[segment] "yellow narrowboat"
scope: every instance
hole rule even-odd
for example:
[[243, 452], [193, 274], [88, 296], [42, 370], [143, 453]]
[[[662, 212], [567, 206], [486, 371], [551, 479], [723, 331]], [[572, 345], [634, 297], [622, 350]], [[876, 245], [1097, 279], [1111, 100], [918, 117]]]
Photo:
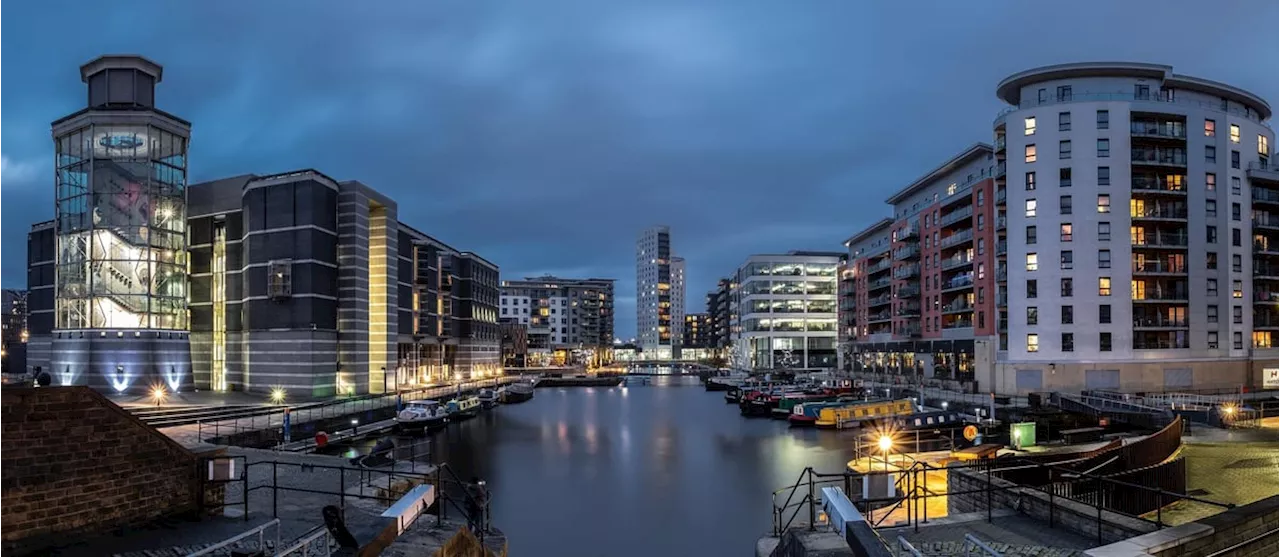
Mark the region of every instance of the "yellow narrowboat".
[[891, 401], [858, 402], [836, 407], [822, 408], [814, 425], [820, 428], [836, 428], [857, 427], [863, 422], [896, 416], [910, 414], [914, 412], [912, 401], [908, 399]]

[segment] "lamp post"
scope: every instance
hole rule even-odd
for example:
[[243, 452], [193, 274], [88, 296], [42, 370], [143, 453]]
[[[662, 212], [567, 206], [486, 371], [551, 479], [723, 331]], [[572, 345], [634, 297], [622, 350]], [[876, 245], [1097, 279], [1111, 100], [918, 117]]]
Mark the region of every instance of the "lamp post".
[[884, 461], [884, 467], [886, 472], [888, 472], [888, 458], [890, 450], [892, 449], [893, 443], [891, 436], [887, 435], [881, 435], [878, 441], [878, 445], [882, 452], [882, 456]]

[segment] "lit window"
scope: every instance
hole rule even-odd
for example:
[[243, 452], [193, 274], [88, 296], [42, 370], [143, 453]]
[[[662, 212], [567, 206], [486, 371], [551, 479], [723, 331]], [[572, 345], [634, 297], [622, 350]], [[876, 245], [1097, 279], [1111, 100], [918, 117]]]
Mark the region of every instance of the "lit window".
[[1039, 345], [1038, 336], [1037, 334], [1027, 334], [1027, 344], [1026, 346], [1027, 352], [1038, 352]]
[[1034, 191], [1036, 188], [1036, 172], [1027, 172], [1025, 176], [1025, 189], [1028, 191]]
[[954, 195], [957, 189], [957, 184], [953, 183], [948, 186], [947, 191], [947, 195], [949, 196]]
[[1072, 242], [1072, 224], [1068, 223], [1062, 223], [1060, 226], [1060, 241], [1065, 242]]
[[1036, 117], [1028, 117], [1024, 119], [1024, 135], [1034, 135], [1036, 130]]
[[1037, 204], [1035, 199], [1029, 199], [1025, 201], [1025, 217], [1035, 217]]
[[1036, 148], [1035, 144], [1031, 144], [1026, 146], [1024, 152], [1025, 158], [1025, 162], [1030, 163], [1036, 162]]
[[1216, 130], [1216, 122], [1211, 119], [1206, 119], [1204, 122], [1204, 135], [1207, 137], [1214, 137]]
[[1060, 252], [1060, 268], [1064, 270], [1068, 270], [1073, 269], [1073, 252], [1069, 250], [1065, 250]]
[[1099, 296], [1111, 296], [1111, 279], [1108, 277], [1100, 277], [1098, 281], [1098, 288]]
[[1027, 253], [1026, 256], [1026, 271], [1034, 271], [1038, 270], [1038, 255], [1035, 253]]
[[1097, 200], [1097, 209], [1098, 213], [1110, 213], [1110, 196], [1107, 194], [1099, 194]]
[[1238, 299], [1243, 297], [1242, 281], [1236, 279], [1233, 283], [1233, 292], [1232, 297]]
[[1240, 143], [1240, 129], [1238, 125], [1232, 124], [1230, 127], [1230, 141], [1233, 143]]
[[1216, 190], [1216, 174], [1212, 173], [1206, 173], [1205, 178], [1206, 190], [1211, 192]]
[[1268, 137], [1260, 134], [1258, 137], [1258, 154], [1265, 156], [1270, 156]]

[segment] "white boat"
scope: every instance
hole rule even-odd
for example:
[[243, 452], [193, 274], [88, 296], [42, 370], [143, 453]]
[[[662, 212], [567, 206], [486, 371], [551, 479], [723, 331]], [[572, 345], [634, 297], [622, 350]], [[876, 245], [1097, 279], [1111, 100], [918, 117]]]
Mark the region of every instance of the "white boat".
[[499, 395], [497, 391], [493, 389], [486, 388], [480, 390], [477, 396], [481, 403], [482, 408], [487, 409], [495, 407], [499, 401]]
[[447, 422], [448, 412], [442, 404], [434, 400], [418, 400], [408, 402], [405, 407], [396, 415], [395, 420], [398, 429], [404, 431], [428, 430], [442, 428]]

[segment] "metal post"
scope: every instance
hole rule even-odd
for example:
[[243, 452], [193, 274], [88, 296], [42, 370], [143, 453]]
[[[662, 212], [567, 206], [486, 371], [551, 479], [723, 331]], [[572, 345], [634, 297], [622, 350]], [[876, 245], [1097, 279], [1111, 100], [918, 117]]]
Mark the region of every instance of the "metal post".
[[249, 490], [248, 488], [249, 478], [247, 459], [241, 461], [245, 463], [242, 473], [242, 492], [244, 511], [243, 521], [247, 522], [249, 518], [249, 508], [248, 504]]
[[992, 506], [993, 502], [992, 489], [992, 459], [986, 457], [987, 465], [987, 505], [988, 523], [992, 522]]
[[278, 518], [278, 484], [277, 463], [274, 459], [272, 462], [273, 477], [273, 481], [272, 485], [273, 489], [273, 518]]
[[808, 485], [809, 514], [809, 530], [814, 531], [816, 527], [816, 501], [814, 492], [813, 475], [813, 471], [811, 467], [808, 469], [809, 487]]
[[345, 515], [345, 472], [346, 468], [342, 467], [340, 470], [340, 484], [339, 488], [340, 496], [340, 508], [343, 512], [344, 517]]
[[1159, 489], [1157, 492], [1158, 501], [1157, 512], [1157, 528], [1163, 528], [1162, 519], [1163, 493], [1163, 489]]
[[1051, 529], [1054, 528], [1054, 493], [1056, 490], [1056, 485], [1053, 481], [1052, 476], [1052, 471], [1050, 471], [1050, 481], [1048, 485], [1049, 507], [1048, 511], [1049, 517], [1049, 525]]
[[1102, 503], [1101, 478], [1098, 476], [1095, 480], [1095, 503], [1097, 506], [1097, 542], [1100, 546], [1103, 542], [1102, 525]]
[[447, 507], [446, 502], [447, 497], [444, 493], [443, 486], [441, 482], [441, 471], [440, 466], [437, 466], [436, 471], [436, 479], [435, 484], [437, 492], [438, 509], [437, 518], [438, 516], [437, 525], [438, 527], [442, 525], [442, 522], [445, 517]]

